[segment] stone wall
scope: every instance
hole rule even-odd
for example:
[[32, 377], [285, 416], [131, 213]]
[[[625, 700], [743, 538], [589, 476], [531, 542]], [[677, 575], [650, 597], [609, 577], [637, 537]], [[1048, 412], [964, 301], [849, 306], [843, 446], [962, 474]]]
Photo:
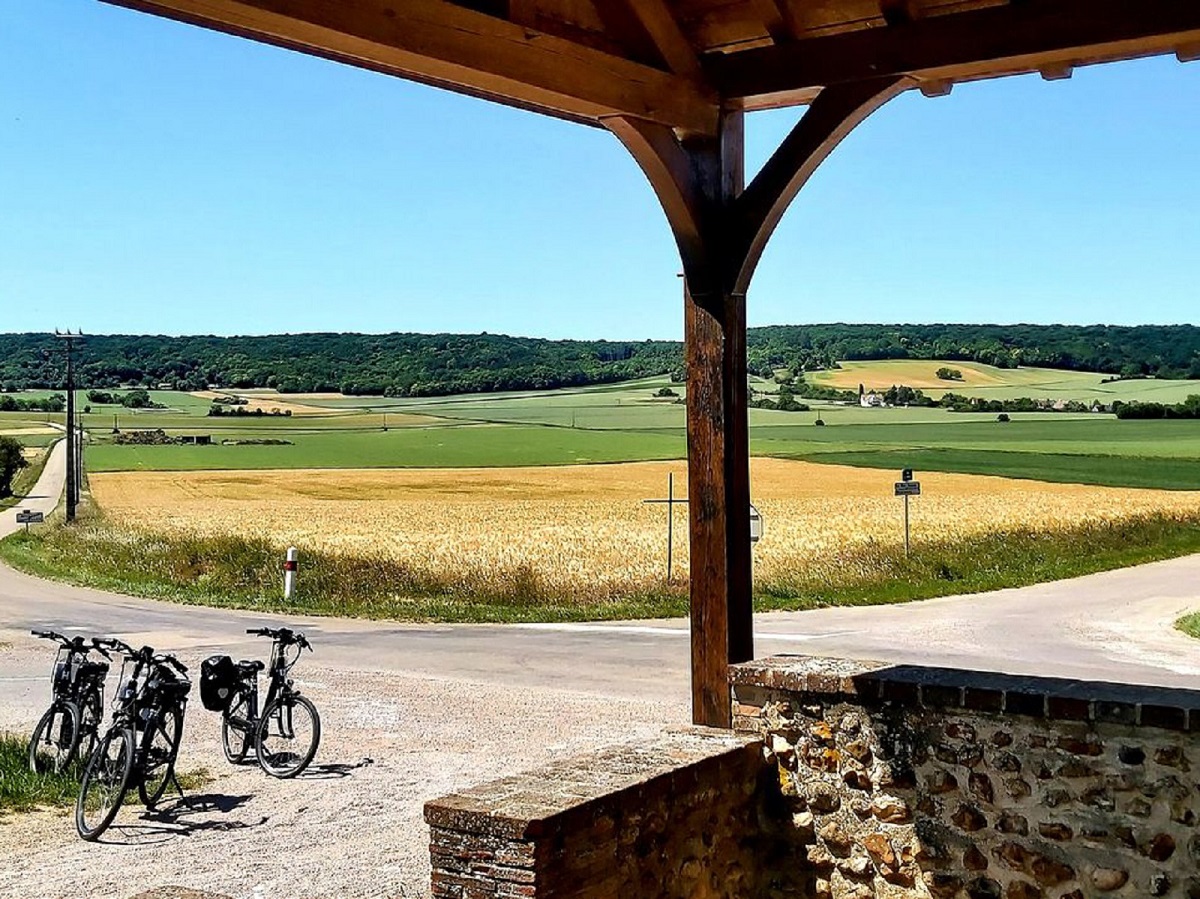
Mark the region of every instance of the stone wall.
[[431, 831], [432, 895], [436, 899], [482, 899], [486, 897], [677, 899], [735, 899], [748, 896], [808, 896], [813, 886], [811, 870], [790, 865], [790, 846], [779, 839], [791, 833], [791, 814], [783, 803], [774, 767], [766, 764], [760, 742], [726, 732], [694, 728], [666, 733], [654, 740], [579, 757], [429, 802], [424, 812]]
[[932, 896], [941, 899], [1082, 899], [1086, 897], [1170, 896], [1200, 899], [1200, 840], [1196, 828], [1200, 797], [1194, 766], [1200, 766], [1200, 695], [1194, 692], [782, 656], [732, 667], [731, 674], [736, 729], [763, 741], [764, 758], [773, 765], [790, 814], [791, 865], [811, 872], [813, 899]]

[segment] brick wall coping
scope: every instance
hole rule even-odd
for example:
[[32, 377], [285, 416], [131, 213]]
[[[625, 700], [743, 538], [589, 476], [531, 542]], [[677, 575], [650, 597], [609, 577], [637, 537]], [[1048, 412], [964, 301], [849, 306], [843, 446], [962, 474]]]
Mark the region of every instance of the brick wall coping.
[[730, 666], [730, 680], [736, 694], [738, 685], [839, 697], [870, 703], [886, 702], [915, 707], [1001, 712], [1051, 719], [1141, 725], [1181, 731], [1200, 731], [1200, 691], [1173, 688], [1044, 677], [1011, 675], [993, 672], [794, 655], [779, 655]]
[[424, 811], [426, 823], [435, 828], [515, 839], [534, 839], [563, 826], [565, 817], [575, 814], [592, 814], [609, 798], [629, 790], [671, 790], [695, 774], [696, 766], [760, 751], [758, 740], [724, 730], [690, 727], [669, 729], [653, 739], [618, 746], [560, 761], [528, 772], [500, 779], [427, 802]]

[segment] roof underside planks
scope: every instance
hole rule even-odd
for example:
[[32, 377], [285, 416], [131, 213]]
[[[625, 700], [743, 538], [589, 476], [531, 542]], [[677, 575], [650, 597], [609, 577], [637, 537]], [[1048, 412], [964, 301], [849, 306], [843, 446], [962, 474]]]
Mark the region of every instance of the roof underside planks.
[[1045, 77], [1065, 77], [1077, 66], [1168, 53], [1190, 60], [1200, 55], [1200, 3], [1195, 0], [457, 0], [105, 0], [112, 3], [591, 125], [613, 116], [633, 117], [673, 127], [682, 136], [716, 134], [721, 109], [756, 109], [806, 104], [829, 85], [901, 74], [930, 93], [943, 93], [955, 82], [1041, 71]]

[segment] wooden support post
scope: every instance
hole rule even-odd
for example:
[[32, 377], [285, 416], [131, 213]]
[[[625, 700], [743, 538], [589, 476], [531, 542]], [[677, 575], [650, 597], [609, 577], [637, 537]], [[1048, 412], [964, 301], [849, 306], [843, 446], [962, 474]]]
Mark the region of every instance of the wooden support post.
[[743, 113], [723, 111], [717, 137], [681, 141], [668, 127], [622, 116], [604, 122], [629, 149], [651, 182], [670, 221], [684, 264], [690, 548], [692, 683], [693, 719], [698, 724], [729, 728], [731, 721], [727, 665], [753, 658], [752, 587], [746, 338], [746, 290], [764, 246], [790, 200], [836, 144], [870, 113], [909, 85], [899, 78], [843, 85], [823, 92], [749, 186], [744, 185]]

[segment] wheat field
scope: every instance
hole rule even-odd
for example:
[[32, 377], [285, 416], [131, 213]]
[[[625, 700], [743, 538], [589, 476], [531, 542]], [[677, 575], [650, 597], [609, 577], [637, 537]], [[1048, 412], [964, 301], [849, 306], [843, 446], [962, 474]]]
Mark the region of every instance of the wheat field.
[[[613, 595], [662, 581], [666, 558], [666, 506], [643, 504], [642, 499], [665, 497], [668, 472], [674, 472], [676, 496], [686, 495], [686, 470], [682, 463], [656, 462], [609, 465], [497, 469], [136, 472], [91, 475], [92, 494], [113, 523], [136, 530], [178, 534], [266, 536], [283, 544], [369, 558], [383, 556], [417, 569], [477, 579], [496, 572], [529, 571], [554, 591]], [[765, 520], [765, 532], [754, 553], [757, 576], [768, 578], [801, 571], [818, 576], [827, 568], [831, 577], [866, 544], [894, 546], [902, 542], [902, 501], [892, 495], [893, 472], [763, 458], [752, 460], [752, 495]], [[967, 538], [974, 534], [1026, 528], [1049, 530], [1152, 513], [1185, 516], [1200, 513], [1200, 493], [1091, 487], [965, 475], [923, 473], [923, 495], [911, 501], [914, 542]], [[687, 572], [686, 509], [675, 509], [675, 576], [681, 580]]]

